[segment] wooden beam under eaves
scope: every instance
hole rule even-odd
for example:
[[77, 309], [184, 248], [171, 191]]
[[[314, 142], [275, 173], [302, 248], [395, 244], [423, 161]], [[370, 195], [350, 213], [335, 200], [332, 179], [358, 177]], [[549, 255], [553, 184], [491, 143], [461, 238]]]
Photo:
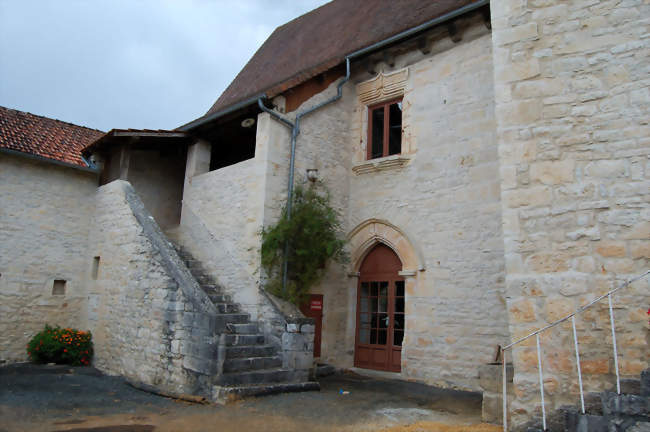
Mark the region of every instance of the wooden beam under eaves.
[[383, 59], [384, 63], [385, 63], [391, 67], [395, 67], [395, 55], [387, 50], [384, 50], [383, 55]]
[[417, 41], [418, 49], [425, 55], [430, 53], [432, 48], [432, 41], [431, 39], [426, 37], [427, 36], [423, 36], [417, 39]]
[[481, 12], [483, 17], [484, 23], [487, 28], [491, 30], [491, 16], [489, 7], [486, 7], [481, 10]]
[[376, 64], [377, 62], [371, 57], [373, 56], [368, 56], [363, 60], [362, 64], [362, 68], [366, 70], [369, 74], [374, 75], [377, 73], [376, 69]]
[[462, 39], [462, 35], [459, 31], [455, 23], [450, 21], [447, 25], [447, 29], [450, 37], [453, 42], [456, 43], [460, 42]]

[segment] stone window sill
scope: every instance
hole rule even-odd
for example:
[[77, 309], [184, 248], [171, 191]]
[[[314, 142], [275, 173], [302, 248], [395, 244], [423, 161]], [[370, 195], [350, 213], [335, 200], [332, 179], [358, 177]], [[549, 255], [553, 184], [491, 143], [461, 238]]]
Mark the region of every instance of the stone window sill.
[[411, 159], [411, 156], [399, 154], [401, 155], [394, 155], [365, 161], [356, 163], [353, 165], [352, 170], [357, 175], [384, 171], [401, 168], [407, 165]]

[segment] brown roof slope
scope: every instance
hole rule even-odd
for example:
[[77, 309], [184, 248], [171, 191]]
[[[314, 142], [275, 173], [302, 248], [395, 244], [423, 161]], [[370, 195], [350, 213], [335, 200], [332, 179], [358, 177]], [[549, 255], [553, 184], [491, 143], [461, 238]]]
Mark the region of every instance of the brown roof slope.
[[0, 148], [4, 148], [47, 158], [66, 163], [83, 167], [87, 166], [81, 157], [82, 149], [103, 135], [101, 131], [80, 126], [69, 123], [16, 110], [0, 107]]
[[277, 28], [254, 55], [206, 114], [211, 114], [265, 91], [273, 96], [343, 62], [346, 55], [474, 2], [475, 0], [334, 0]]

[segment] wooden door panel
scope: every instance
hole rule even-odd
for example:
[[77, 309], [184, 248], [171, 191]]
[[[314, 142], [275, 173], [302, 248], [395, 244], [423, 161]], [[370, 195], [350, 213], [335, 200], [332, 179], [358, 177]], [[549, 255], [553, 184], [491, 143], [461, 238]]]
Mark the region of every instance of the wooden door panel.
[[402, 266], [396, 254], [389, 247], [382, 245], [378, 245], [367, 255], [361, 266], [357, 297], [357, 322], [355, 356], [355, 366], [380, 370], [401, 371], [401, 344], [403, 336], [404, 310], [404, 279], [397, 274]]

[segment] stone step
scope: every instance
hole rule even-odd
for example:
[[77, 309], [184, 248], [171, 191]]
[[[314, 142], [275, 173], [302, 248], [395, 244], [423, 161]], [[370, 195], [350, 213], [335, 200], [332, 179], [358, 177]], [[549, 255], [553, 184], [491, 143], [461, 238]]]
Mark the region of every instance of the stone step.
[[197, 260], [193, 259], [185, 259], [184, 262], [187, 268], [192, 272], [196, 271], [198, 273], [202, 273], [203, 271], [203, 267], [201, 262]]
[[288, 383], [296, 381], [297, 375], [294, 371], [283, 369], [266, 369], [264, 370], [257, 370], [246, 372], [225, 373], [219, 376], [215, 377], [215, 384], [224, 386], [259, 385], [269, 383]]
[[214, 387], [214, 396], [217, 401], [224, 403], [237, 400], [248, 397], [257, 397], [283, 393], [311, 391], [320, 391], [320, 386], [318, 382], [310, 381], [304, 381], [302, 382], [255, 385], [251, 385], [232, 387]]
[[277, 349], [270, 345], [250, 345], [248, 346], [234, 346], [226, 347], [226, 359], [240, 358], [244, 358], [267, 357], [275, 355], [277, 353]]
[[216, 295], [221, 294], [221, 288], [219, 285], [213, 284], [201, 284], [200, 286], [206, 294], [211, 295]]
[[204, 274], [194, 274], [193, 272], [193, 275], [196, 280], [201, 286], [206, 285], [214, 285], [214, 281], [212, 277], [208, 275]]
[[215, 291], [216, 292], [206, 292], [213, 303], [231, 303], [232, 301], [231, 297], [230, 295], [220, 294], [219, 293]]
[[247, 323], [243, 324], [232, 324], [228, 326], [231, 331], [236, 334], [240, 334], [251, 335], [258, 334], [258, 327], [257, 323]]
[[[249, 314], [241, 313], [223, 313], [225, 314], [220, 314], [215, 317], [215, 323], [216, 327], [215, 330], [221, 331], [226, 330], [230, 327], [237, 324], [248, 324], [250, 319]], [[257, 333], [257, 331], [254, 332]]]
[[265, 341], [264, 334], [249, 334], [251, 335], [243, 334], [227, 334], [226, 337], [226, 346], [234, 346], [259, 345], [263, 345]]
[[267, 369], [280, 368], [282, 365], [282, 358], [279, 356], [274, 356], [270, 357], [240, 358], [225, 359], [223, 369], [224, 373], [240, 372], [244, 372]]
[[234, 313], [239, 312], [239, 305], [231, 303], [217, 303], [213, 302], [219, 313], [223, 314], [230, 313]]

